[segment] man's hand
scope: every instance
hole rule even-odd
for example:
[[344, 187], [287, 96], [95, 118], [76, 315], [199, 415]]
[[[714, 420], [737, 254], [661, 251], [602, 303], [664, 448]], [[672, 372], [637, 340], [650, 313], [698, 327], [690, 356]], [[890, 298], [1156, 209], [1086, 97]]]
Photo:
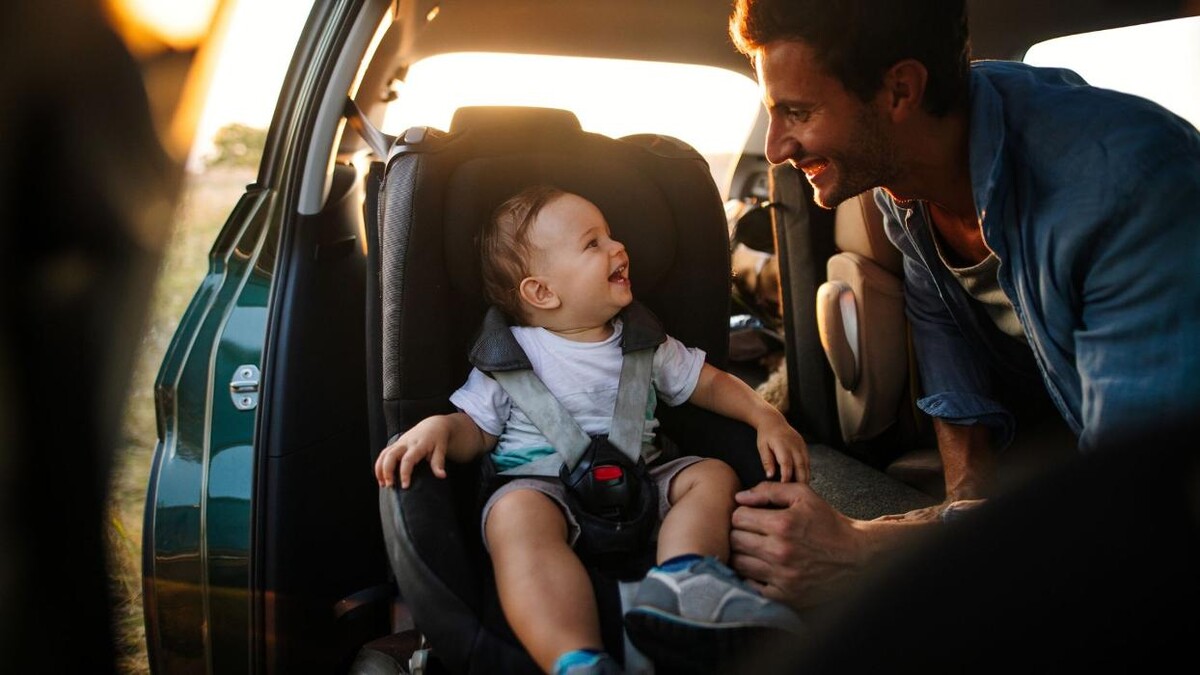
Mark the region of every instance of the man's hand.
[[445, 458], [452, 431], [452, 427], [448, 416], [435, 416], [423, 420], [382, 451], [375, 464], [375, 473], [380, 487], [392, 487], [398, 467], [401, 487], [408, 489], [413, 469], [418, 462], [428, 458], [434, 474], [439, 478], [445, 478]]
[[736, 494], [737, 507], [732, 516], [731, 550], [731, 566], [745, 577], [767, 597], [785, 602], [797, 608], [810, 607], [828, 598], [834, 584], [853, 575], [864, 562], [861, 534], [850, 519], [836, 511], [806, 484], [764, 482], [752, 489]]
[[[737, 507], [732, 516], [731, 566], [746, 578], [766, 596], [801, 608], [814, 606], [837, 594], [846, 582], [856, 577], [866, 565], [879, 556], [910, 542], [920, 533], [929, 531], [941, 521], [936, 517], [864, 521], [852, 519], [838, 512], [806, 484], [764, 482], [750, 490], [736, 493]], [[974, 505], [963, 501], [962, 506]]]
[[793, 480], [807, 484], [810, 478], [809, 460], [806, 443], [800, 435], [786, 420], [781, 414], [768, 415], [765, 421], [757, 426], [757, 446], [766, 476], [771, 479], [776, 475], [775, 470], [777, 465], [779, 470], [779, 480], [786, 483]]

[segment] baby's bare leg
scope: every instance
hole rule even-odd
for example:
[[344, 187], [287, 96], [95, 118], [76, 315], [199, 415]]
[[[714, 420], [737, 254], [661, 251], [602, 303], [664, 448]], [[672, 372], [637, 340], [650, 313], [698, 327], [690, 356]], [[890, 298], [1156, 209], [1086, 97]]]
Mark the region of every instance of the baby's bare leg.
[[735, 472], [724, 462], [708, 459], [689, 466], [678, 473], [671, 482], [669, 497], [671, 507], [661, 525], [658, 542], [657, 562], [661, 563], [678, 555], [691, 554], [715, 557], [724, 562], [728, 560], [731, 515], [735, 505], [733, 496], [741, 487]]
[[492, 508], [484, 526], [494, 568], [499, 597], [505, 616], [517, 637], [540, 667], [549, 673], [559, 655], [577, 649], [603, 649], [594, 594], [587, 572], [567, 542], [567, 525], [561, 510], [549, 497], [536, 491], [521, 489], [505, 495]]

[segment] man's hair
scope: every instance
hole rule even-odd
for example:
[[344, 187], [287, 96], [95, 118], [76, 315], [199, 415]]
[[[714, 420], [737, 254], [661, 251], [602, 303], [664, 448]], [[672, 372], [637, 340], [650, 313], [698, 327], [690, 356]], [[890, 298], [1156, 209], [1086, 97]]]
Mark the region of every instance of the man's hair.
[[519, 294], [519, 286], [522, 280], [529, 276], [532, 251], [529, 241], [529, 232], [533, 222], [546, 205], [566, 194], [562, 189], [547, 185], [536, 185], [525, 189], [507, 200], [496, 209], [481, 233], [480, 246], [484, 294], [489, 303], [497, 307], [519, 324], [526, 324], [528, 319]]
[[965, 0], [918, 0], [911, 2], [896, 0], [737, 0], [729, 28], [731, 37], [738, 50], [751, 57], [765, 45], [778, 40], [802, 42], [812, 48], [821, 64], [848, 90], [864, 101], [869, 101], [879, 90], [884, 72], [898, 61], [911, 58], [921, 62], [929, 73], [922, 107], [931, 114], [941, 116], [965, 101], [969, 75], [970, 48]]

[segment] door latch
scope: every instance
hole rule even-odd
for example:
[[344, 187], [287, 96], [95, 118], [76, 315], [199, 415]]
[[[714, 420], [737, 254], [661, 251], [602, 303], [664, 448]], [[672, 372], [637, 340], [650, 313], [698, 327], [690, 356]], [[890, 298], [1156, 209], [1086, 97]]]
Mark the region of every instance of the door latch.
[[239, 410], [253, 410], [258, 404], [261, 375], [258, 367], [251, 364], [237, 366], [230, 382], [230, 393], [234, 406]]

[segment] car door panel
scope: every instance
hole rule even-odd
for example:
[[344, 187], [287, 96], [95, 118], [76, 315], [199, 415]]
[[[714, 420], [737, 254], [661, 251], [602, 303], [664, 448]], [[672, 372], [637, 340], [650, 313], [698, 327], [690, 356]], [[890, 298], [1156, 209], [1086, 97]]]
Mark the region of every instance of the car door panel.
[[[255, 410], [238, 410], [230, 393], [230, 383], [239, 367], [260, 364], [270, 278], [250, 263], [263, 244], [271, 193], [252, 186], [234, 209], [210, 254], [210, 266], [168, 349], [155, 386], [159, 433], [148, 494], [147, 522], [144, 531], [143, 573], [151, 660], [162, 670], [218, 667], [220, 672], [244, 672], [249, 662], [244, 646], [249, 625], [248, 583], [249, 579], [252, 456]], [[208, 626], [220, 627], [209, 635]]]

